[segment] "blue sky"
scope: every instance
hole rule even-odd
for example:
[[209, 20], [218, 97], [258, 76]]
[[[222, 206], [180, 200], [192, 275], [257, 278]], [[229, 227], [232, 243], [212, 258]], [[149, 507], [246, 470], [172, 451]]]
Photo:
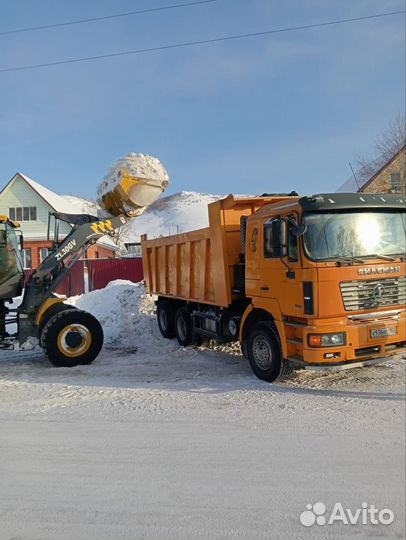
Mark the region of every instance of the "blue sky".
[[[131, 151], [149, 153], [160, 158], [169, 171], [172, 182], [169, 192], [184, 190], [219, 193], [259, 193], [294, 189], [304, 194], [335, 190], [350, 176], [349, 162], [371, 152], [374, 139], [404, 107], [404, 18], [400, 15], [374, 20], [195, 47], [26, 71], [0, 74], [0, 181], [3, 186], [18, 169], [57, 192], [94, 198], [96, 186], [114, 160]], [[35, 32], [0, 36], [0, 68], [65, 59], [326, 21], [405, 9], [402, 0], [218, 0], [210, 4]], [[180, 3], [180, 0], [22, 0], [0, 4], [0, 31]]]

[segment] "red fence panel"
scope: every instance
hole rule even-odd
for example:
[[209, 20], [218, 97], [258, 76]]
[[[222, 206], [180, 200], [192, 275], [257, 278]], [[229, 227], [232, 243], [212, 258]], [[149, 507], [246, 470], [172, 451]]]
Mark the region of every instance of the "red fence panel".
[[143, 273], [142, 260], [141, 256], [136, 258], [110, 259], [92, 259], [87, 261], [88, 266], [89, 284], [89, 289], [90, 291], [103, 288], [111, 281], [119, 279], [129, 280], [136, 283], [143, 280]]
[[84, 260], [79, 260], [71, 268], [69, 273], [59, 286], [56, 291], [59, 295], [60, 294], [68, 296], [73, 296], [82, 294], [85, 292], [84, 275]]
[[[79, 260], [71, 268], [69, 273], [59, 286], [56, 291], [57, 295], [58, 294], [69, 296], [79, 295], [85, 293], [84, 272], [84, 260]], [[25, 270], [25, 281], [24, 286], [27, 281], [28, 277], [33, 273], [33, 270]]]

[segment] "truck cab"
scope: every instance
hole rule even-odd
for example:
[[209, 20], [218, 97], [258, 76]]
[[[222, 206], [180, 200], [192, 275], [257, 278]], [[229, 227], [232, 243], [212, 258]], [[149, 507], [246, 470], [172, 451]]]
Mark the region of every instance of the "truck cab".
[[245, 261], [246, 293], [253, 300], [241, 328], [244, 341], [244, 326], [250, 313], [260, 309], [271, 314], [278, 331], [284, 358], [298, 366], [348, 366], [355, 362], [378, 359], [405, 349], [405, 200], [396, 196], [357, 194], [324, 194], [271, 204], [264, 207], [248, 219]]

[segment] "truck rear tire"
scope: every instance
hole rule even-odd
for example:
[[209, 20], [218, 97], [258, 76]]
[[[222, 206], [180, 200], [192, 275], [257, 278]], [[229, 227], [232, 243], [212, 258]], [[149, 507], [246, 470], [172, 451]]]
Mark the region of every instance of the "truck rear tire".
[[268, 382], [273, 382], [279, 379], [286, 378], [293, 370], [282, 357], [280, 343], [278, 334], [272, 322], [258, 322], [252, 327], [247, 337], [245, 347], [246, 353], [252, 369], [257, 377]]
[[51, 363], [58, 367], [73, 367], [77, 365], [81, 365], [90, 364], [98, 355], [103, 345], [103, 330], [98, 320], [91, 314], [81, 310], [75, 309], [68, 309], [58, 313], [49, 319], [42, 331], [40, 338], [40, 344]]
[[157, 320], [159, 329], [161, 333], [164, 338], [171, 339], [176, 336], [175, 327], [175, 310], [173, 304], [169, 301], [166, 300], [158, 302], [157, 307]]
[[186, 307], [182, 307], [177, 310], [175, 317], [175, 327], [176, 337], [178, 341], [179, 345], [186, 347], [192, 345], [197, 345], [199, 342], [199, 335], [194, 331], [193, 326], [192, 319], [189, 311]]

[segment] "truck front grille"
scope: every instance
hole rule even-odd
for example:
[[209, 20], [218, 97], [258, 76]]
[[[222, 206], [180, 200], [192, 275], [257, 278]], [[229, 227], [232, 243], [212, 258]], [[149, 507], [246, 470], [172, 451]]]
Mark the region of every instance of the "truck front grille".
[[340, 285], [341, 292], [345, 310], [352, 311], [405, 304], [406, 298], [406, 277], [400, 277], [398, 278], [392, 278], [373, 280], [362, 280], [343, 282]]

